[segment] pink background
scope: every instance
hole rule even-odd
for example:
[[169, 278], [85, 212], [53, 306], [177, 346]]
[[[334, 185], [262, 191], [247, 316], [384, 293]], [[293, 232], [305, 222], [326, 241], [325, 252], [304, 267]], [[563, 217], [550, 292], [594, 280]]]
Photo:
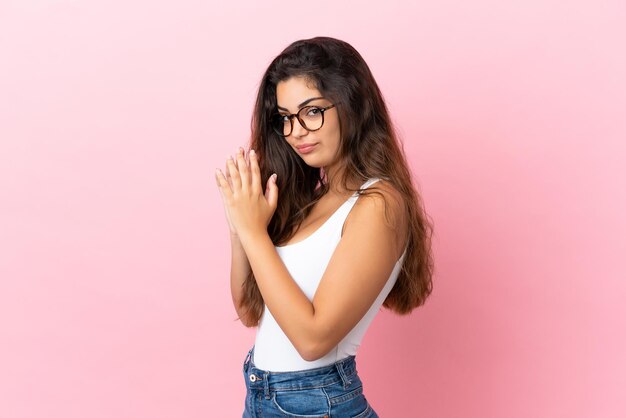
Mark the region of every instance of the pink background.
[[5, 0], [0, 3], [0, 416], [4, 418], [237, 417], [243, 411], [244, 383], [240, 368], [255, 333], [236, 322], [229, 291], [230, 250], [225, 219], [213, 173], [238, 146], [247, 144], [253, 100], [261, 75], [273, 57], [294, 40], [325, 34], [346, 40], [361, 52], [378, 80], [401, 136], [417, 183], [435, 223], [436, 289], [424, 307], [403, 318], [382, 310], [363, 341], [358, 360], [367, 398], [382, 417], [602, 417], [626, 417], [626, 275], [623, 263], [626, 252], [626, 54], [624, 49], [626, 10], [623, 1], [525, 1], [339, 2], [276, 2]]

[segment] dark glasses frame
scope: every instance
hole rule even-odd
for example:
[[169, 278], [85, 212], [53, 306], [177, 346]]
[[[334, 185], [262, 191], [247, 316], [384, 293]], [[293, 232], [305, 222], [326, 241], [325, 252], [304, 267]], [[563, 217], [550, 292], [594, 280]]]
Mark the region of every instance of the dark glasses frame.
[[[332, 108], [336, 106], [337, 102], [328, 106], [324, 107], [313, 105], [309, 105], [302, 108], [295, 114], [282, 114], [276, 113], [271, 117], [270, 122], [272, 128], [279, 136], [283, 137], [287, 137], [293, 133], [293, 117], [297, 117], [302, 127], [308, 131], [313, 132], [318, 130], [322, 128], [324, 124], [324, 115], [325, 111]], [[322, 121], [320, 127], [315, 129], [309, 129], [301, 118], [300, 113], [304, 110], [311, 108], [316, 108], [320, 110], [322, 117]], [[290, 129], [289, 134], [285, 135], [284, 133], [279, 132], [276, 121], [279, 118], [283, 118], [288, 116], [290, 123]]]

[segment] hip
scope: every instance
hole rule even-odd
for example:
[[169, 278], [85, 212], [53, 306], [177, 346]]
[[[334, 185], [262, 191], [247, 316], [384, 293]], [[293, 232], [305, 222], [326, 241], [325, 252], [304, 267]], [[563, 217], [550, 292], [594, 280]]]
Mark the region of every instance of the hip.
[[246, 397], [243, 418], [260, 417], [294, 417], [323, 418], [336, 417], [367, 418], [378, 417], [365, 396], [362, 382], [357, 372], [355, 356], [349, 356], [330, 365], [306, 370], [283, 372], [273, 372], [257, 368], [253, 361], [254, 345], [249, 351], [243, 364], [243, 374], [246, 386]]

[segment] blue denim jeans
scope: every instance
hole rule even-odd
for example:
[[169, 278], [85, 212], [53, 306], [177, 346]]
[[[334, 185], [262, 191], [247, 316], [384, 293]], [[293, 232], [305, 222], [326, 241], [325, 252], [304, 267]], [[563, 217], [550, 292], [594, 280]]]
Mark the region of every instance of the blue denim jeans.
[[256, 368], [253, 361], [254, 345], [248, 353], [243, 365], [243, 373], [246, 386], [246, 397], [243, 418], [270, 417], [333, 418], [379, 418], [376, 413], [369, 404], [363, 393], [363, 385], [357, 373], [355, 356], [350, 356], [327, 366], [299, 371], [283, 372], [272, 372]]

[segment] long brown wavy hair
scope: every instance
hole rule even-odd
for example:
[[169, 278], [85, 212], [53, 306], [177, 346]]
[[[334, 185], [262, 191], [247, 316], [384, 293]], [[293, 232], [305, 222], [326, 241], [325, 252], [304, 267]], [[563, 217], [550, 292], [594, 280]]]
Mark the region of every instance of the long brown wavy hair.
[[[277, 173], [278, 206], [268, 226], [268, 233], [275, 245], [281, 245], [288, 241], [319, 199], [327, 192], [329, 187], [323, 169], [309, 166], [293, 150], [285, 140], [274, 132], [270, 124], [270, 118], [277, 110], [276, 86], [279, 82], [294, 77], [303, 77], [333, 103], [341, 103], [337, 107], [340, 129], [340, 158], [345, 167], [341, 181], [344, 188], [363, 195], [378, 192], [370, 189], [356, 190], [348, 187], [348, 182], [363, 181], [372, 178], [380, 178], [392, 183], [402, 196], [408, 219], [406, 235], [406, 255], [396, 283], [382, 305], [401, 315], [410, 313], [413, 309], [423, 304], [432, 291], [432, 278], [434, 266], [431, 250], [432, 225], [429, 221], [420, 196], [414, 187], [404, 152], [391, 121], [381, 92], [368, 66], [360, 54], [349, 43], [330, 37], [315, 37], [294, 42], [283, 50], [270, 64], [261, 80], [251, 121], [251, 148], [257, 153], [263, 185], [272, 173]], [[252, 271], [243, 283], [243, 296], [241, 300], [248, 326], [257, 326], [264, 311], [264, 302]]]

